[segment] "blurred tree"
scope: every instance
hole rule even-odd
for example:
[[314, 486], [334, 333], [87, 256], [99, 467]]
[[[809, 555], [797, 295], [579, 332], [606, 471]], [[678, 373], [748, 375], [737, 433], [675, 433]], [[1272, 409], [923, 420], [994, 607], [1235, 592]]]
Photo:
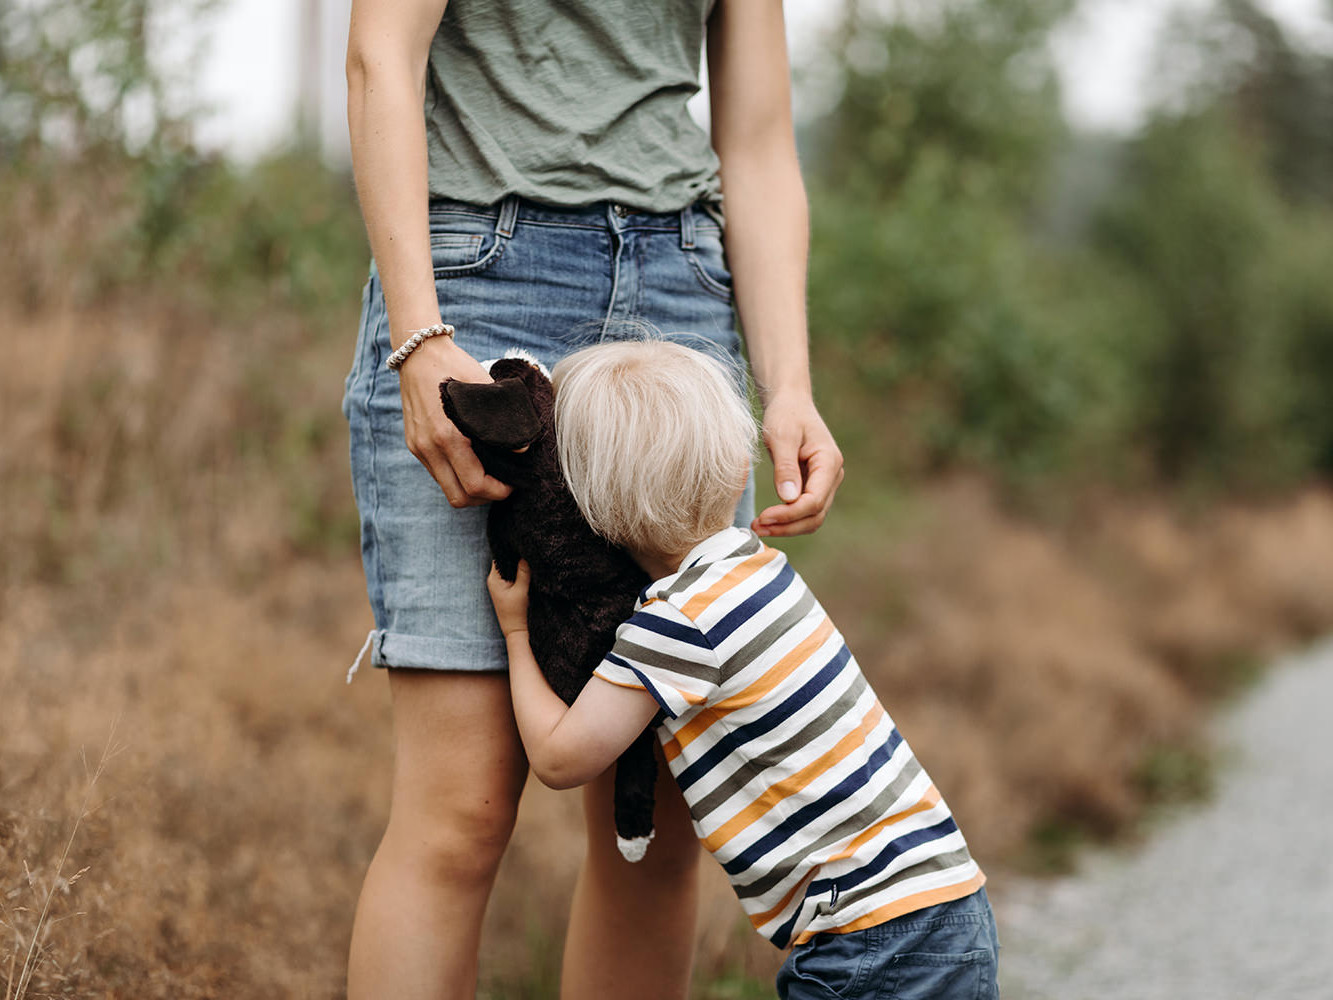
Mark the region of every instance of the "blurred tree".
[[1117, 190], [1103, 215], [1093, 242], [1118, 267], [1129, 273], [1149, 319], [1148, 331], [1128, 341], [1140, 390], [1135, 433], [1153, 453], [1158, 471], [1169, 478], [1200, 477], [1219, 484], [1284, 484], [1313, 470], [1333, 468], [1333, 297], [1325, 273], [1333, 255], [1333, 139], [1328, 92], [1333, 82], [1333, 59], [1296, 49], [1280, 25], [1249, 0], [1226, 0], [1180, 21], [1162, 44], [1162, 65], [1195, 67], [1194, 79], [1177, 80], [1178, 95], [1161, 107], [1128, 149]]
[[170, 4], [155, 0], [0, 0], [0, 158], [11, 165], [36, 157], [106, 155], [128, 152], [157, 154], [189, 146], [188, 121], [193, 109], [184, 80], [169, 78], [158, 56], [167, 30], [167, 12], [174, 19], [192, 22], [208, 10], [214, 0], [179, 0]]
[[349, 177], [327, 170], [311, 147], [300, 148], [294, 127], [292, 145], [245, 171], [195, 147], [190, 129], [199, 112], [184, 69], [196, 63], [188, 50], [166, 58], [168, 36], [176, 47], [182, 34], [203, 38], [196, 26], [217, 0], [0, 0], [0, 239], [12, 257], [5, 291], [32, 310], [56, 300], [98, 301], [116, 290], [135, 289], [158, 277], [170, 276], [179, 299], [235, 311], [286, 302], [310, 313], [347, 309], [363, 276], [368, 255]]
[[1179, 21], [1156, 79], [1168, 87], [1143, 133], [1124, 141], [1070, 135], [1062, 122], [1047, 38], [1072, 5], [1060, 0], [951, 0], [942, 4], [899, 3], [890, 10], [853, 3], [832, 40], [837, 100], [803, 138], [813, 202], [811, 318], [832, 408], [848, 406], [850, 442], [905, 473], [969, 463], [1024, 481], [1037, 474], [1151, 475], [1228, 486], [1282, 485], [1333, 462], [1333, 284], [1321, 276], [1333, 254], [1330, 57], [1298, 47], [1253, 0], [1225, 0]]
[[1162, 94], [1164, 107], [1188, 111], [1224, 106], [1235, 127], [1243, 131], [1248, 142], [1264, 151], [1264, 163], [1285, 196], [1297, 200], [1333, 203], [1333, 54], [1294, 41], [1289, 30], [1256, 0], [1218, 0], [1212, 5], [1183, 11], [1159, 49], [1160, 79], [1177, 94]]
[[853, 3], [833, 41], [841, 93], [829, 114], [806, 134], [806, 155], [815, 205], [811, 281], [812, 325], [841, 360], [825, 370], [828, 380], [858, 384], [876, 401], [879, 449], [892, 440], [886, 459], [907, 471], [975, 461], [1002, 471], [1027, 473], [1055, 467], [1075, 437], [1070, 426], [1092, 399], [1091, 355], [1074, 353], [1047, 302], [1051, 293], [1046, 253], [1033, 236], [1034, 220], [1048, 184], [1052, 162], [1067, 140], [1046, 36], [1071, 5], [1067, 0], [952, 0], [944, 4], [899, 6], [889, 17]]
[[1030, 198], [1053, 144], [1062, 132], [1056, 80], [1047, 45], [1049, 31], [1074, 5], [1074, 0], [945, 0], [900, 3], [890, 9], [852, 0], [827, 53], [836, 63], [841, 94], [831, 114], [810, 129], [810, 151], [819, 182], [879, 205], [894, 197], [924, 157], [944, 152], [951, 185], [968, 192], [997, 185], [1006, 196]]

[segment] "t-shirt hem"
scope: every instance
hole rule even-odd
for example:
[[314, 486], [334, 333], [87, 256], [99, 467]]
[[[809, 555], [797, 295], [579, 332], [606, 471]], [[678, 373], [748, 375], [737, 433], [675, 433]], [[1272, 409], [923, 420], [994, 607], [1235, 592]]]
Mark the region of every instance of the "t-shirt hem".
[[985, 873], [978, 869], [975, 875], [965, 881], [915, 894], [879, 908], [845, 925], [817, 930], [805, 930], [792, 939], [791, 947], [803, 944], [819, 934], [841, 934], [854, 932], [880, 925], [929, 907], [965, 898], [975, 893], [986, 884]]

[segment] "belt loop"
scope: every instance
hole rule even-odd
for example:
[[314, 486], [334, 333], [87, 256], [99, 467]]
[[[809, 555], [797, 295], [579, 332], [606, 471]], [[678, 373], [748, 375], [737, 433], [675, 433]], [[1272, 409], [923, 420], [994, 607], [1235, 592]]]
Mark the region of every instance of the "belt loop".
[[519, 204], [519, 196], [512, 194], [505, 198], [501, 205], [494, 232], [499, 236], [507, 239], [512, 237], [517, 220]]
[[680, 226], [681, 248], [687, 250], [695, 249], [695, 236], [693, 206], [688, 205], [680, 211]]

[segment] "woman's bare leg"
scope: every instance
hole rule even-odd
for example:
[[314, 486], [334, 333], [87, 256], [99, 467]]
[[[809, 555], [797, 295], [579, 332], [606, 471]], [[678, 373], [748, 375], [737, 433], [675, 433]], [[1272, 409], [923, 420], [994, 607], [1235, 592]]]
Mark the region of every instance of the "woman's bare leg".
[[617, 849], [613, 820], [613, 773], [609, 771], [584, 789], [588, 850], [575, 889], [563, 961], [561, 996], [567, 1000], [683, 1000], [688, 995], [695, 942], [698, 898], [698, 867], [700, 850], [683, 797], [659, 756], [659, 777], [656, 790], [655, 836], [641, 862], [627, 863]]
[[354, 922], [348, 969], [348, 1000], [473, 1000], [482, 918], [500, 859], [511, 833], [528, 766], [513, 719], [507, 675], [395, 670], [390, 672], [395, 734], [395, 765], [389, 823], [365, 879]]

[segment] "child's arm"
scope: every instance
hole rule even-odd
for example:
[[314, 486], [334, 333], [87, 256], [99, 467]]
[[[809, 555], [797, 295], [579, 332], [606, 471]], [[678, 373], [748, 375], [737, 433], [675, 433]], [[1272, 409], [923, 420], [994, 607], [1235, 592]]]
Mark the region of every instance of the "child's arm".
[[532, 653], [527, 633], [527, 596], [530, 568], [521, 561], [514, 584], [506, 583], [493, 567], [487, 583], [508, 648], [511, 692], [519, 731], [533, 771], [543, 783], [554, 788], [569, 788], [587, 783], [610, 766], [655, 716], [659, 705], [647, 691], [617, 686], [594, 675], [571, 706], [566, 706], [543, 676]]

